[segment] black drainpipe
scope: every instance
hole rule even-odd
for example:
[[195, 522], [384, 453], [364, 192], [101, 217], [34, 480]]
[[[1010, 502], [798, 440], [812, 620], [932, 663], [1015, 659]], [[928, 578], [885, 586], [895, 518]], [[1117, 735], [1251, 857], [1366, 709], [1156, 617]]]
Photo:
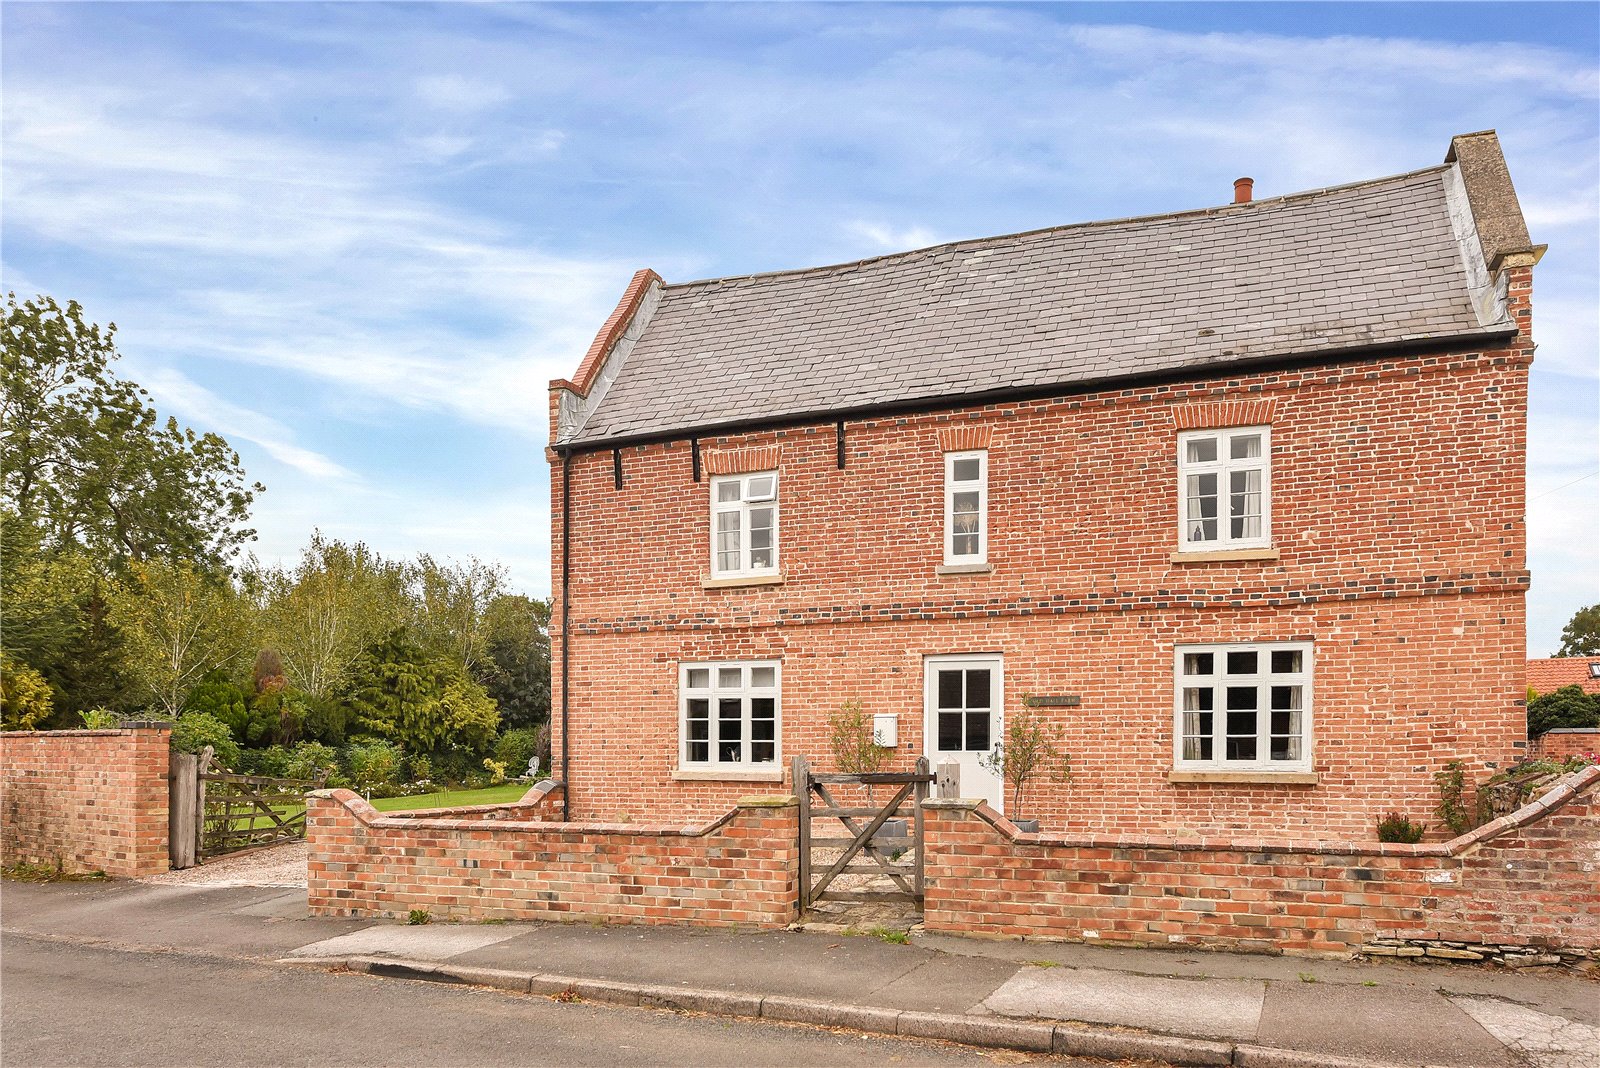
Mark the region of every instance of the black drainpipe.
[[561, 765], [563, 822], [570, 822], [570, 767], [569, 716], [570, 648], [569, 644], [570, 584], [570, 567], [571, 499], [570, 486], [571, 452], [564, 450], [562, 454], [562, 517], [561, 602]]

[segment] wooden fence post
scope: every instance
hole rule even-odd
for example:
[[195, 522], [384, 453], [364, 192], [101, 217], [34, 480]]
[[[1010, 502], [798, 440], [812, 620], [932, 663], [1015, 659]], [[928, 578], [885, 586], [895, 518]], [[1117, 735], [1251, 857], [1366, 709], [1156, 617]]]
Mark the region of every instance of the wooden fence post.
[[804, 756], [798, 754], [793, 757], [791, 764], [792, 790], [798, 801], [799, 902], [802, 911], [810, 907], [811, 849], [810, 776], [808, 764]]
[[937, 797], [942, 800], [952, 800], [960, 798], [960, 764], [953, 760], [946, 760], [939, 763], [936, 777]]
[[214, 757], [214, 748], [206, 745], [196, 757], [196, 782], [194, 818], [194, 834], [196, 862], [204, 857], [205, 845], [206, 787], [205, 776]]
[[196, 863], [197, 851], [195, 807], [199, 787], [198, 759], [194, 754], [174, 753], [170, 757], [169, 774], [169, 864], [172, 869], [179, 870], [191, 867]]
[[[919, 780], [915, 785], [914, 800], [914, 831], [915, 867], [913, 881], [915, 895], [920, 899], [924, 894], [925, 844], [925, 833], [923, 804], [928, 798], [928, 782]], [[916, 761], [915, 772], [919, 775], [928, 775], [930, 771], [930, 762], [926, 756], [922, 756]]]

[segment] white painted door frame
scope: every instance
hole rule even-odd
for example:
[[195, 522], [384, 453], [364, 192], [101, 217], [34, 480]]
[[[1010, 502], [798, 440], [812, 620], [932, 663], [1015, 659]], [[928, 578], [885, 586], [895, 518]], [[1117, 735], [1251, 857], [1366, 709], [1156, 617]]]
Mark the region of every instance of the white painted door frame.
[[[1003, 811], [1004, 790], [1001, 778], [978, 762], [1002, 739], [1004, 720], [1004, 684], [1003, 655], [998, 653], [930, 655], [924, 657], [924, 749], [935, 770], [940, 761], [955, 760], [961, 769], [961, 796], [986, 800], [996, 811]], [[983, 707], [983, 672], [987, 672], [987, 708]], [[941, 676], [957, 675], [958, 683], [941, 682]], [[954, 741], [960, 748], [941, 748], [941, 742], [948, 746]], [[947, 728], [941, 738], [941, 725]]]

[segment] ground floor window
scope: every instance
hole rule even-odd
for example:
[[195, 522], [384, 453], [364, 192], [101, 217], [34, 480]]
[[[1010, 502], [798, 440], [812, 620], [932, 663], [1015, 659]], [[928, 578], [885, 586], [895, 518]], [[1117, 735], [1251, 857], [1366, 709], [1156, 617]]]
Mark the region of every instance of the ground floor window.
[[682, 664], [680, 669], [681, 737], [680, 761], [687, 768], [740, 767], [775, 765], [778, 759], [779, 701], [779, 663], [775, 661], [741, 661]]
[[1189, 770], [1253, 770], [1309, 771], [1311, 767], [1312, 645], [1301, 642], [1260, 643], [1176, 646], [1175, 653], [1176, 695], [1176, 767]]

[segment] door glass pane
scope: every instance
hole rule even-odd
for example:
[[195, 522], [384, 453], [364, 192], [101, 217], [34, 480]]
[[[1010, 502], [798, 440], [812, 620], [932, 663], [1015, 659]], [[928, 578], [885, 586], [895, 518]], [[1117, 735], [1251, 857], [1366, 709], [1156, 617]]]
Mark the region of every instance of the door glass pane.
[[953, 481], [962, 482], [976, 481], [980, 478], [981, 462], [978, 458], [966, 458], [953, 461]]
[[942, 752], [953, 752], [962, 750], [962, 714], [958, 712], [939, 712], [938, 717], [938, 749]]
[[969, 752], [986, 752], [991, 748], [990, 733], [990, 725], [991, 713], [985, 709], [981, 711], [969, 711], [966, 715], [966, 740], [965, 749]]
[[1252, 651], [1235, 651], [1227, 653], [1226, 660], [1226, 673], [1231, 674], [1254, 674], [1257, 670], [1257, 652]]
[[[991, 707], [991, 671], [987, 669], [974, 669], [966, 672], [966, 707], [975, 709], [979, 708], [986, 709]], [[982, 748], [988, 748], [986, 743]]]
[[962, 707], [962, 674], [959, 670], [939, 669], [937, 673], [937, 706], [942, 709], [953, 709]]

